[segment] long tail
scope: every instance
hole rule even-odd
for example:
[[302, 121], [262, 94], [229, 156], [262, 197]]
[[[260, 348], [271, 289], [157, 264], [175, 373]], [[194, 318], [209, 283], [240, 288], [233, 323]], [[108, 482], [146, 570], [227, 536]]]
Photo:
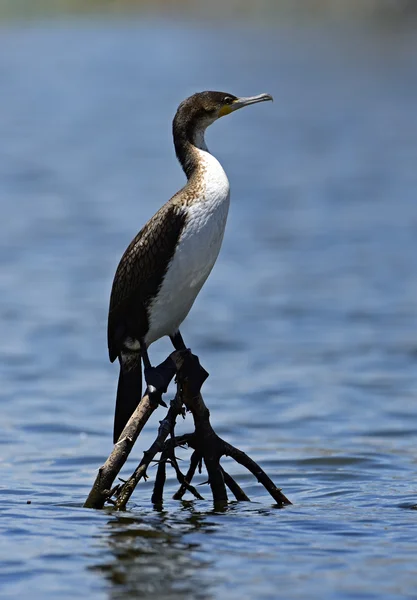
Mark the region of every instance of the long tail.
[[140, 352], [127, 352], [123, 351], [119, 357], [120, 369], [118, 384], [115, 410], [113, 442], [116, 443], [129, 419], [137, 407], [141, 399], [142, 393], [142, 379], [141, 356]]

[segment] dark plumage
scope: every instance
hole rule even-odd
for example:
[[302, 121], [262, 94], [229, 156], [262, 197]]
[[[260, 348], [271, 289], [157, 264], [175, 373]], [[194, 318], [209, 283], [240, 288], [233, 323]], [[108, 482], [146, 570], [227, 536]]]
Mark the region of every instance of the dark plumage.
[[149, 328], [148, 312], [149, 304], [156, 295], [164, 276], [185, 220], [185, 215], [176, 204], [166, 203], [137, 235], [128, 247], [123, 256], [116, 271], [111, 294], [108, 321], [108, 342], [109, 356], [112, 363], [119, 356], [120, 368], [115, 410], [114, 433], [114, 444], [140, 401], [142, 390], [141, 354], [138, 350], [131, 352], [126, 346], [126, 339], [143, 340]]
[[186, 219], [185, 213], [181, 211], [181, 207], [170, 201], [163, 206], [141, 230], [127, 248], [116, 271], [111, 294], [108, 321], [108, 346], [110, 359], [112, 363], [123, 349], [126, 336], [140, 341], [146, 334], [148, 330], [148, 308], [149, 304], [155, 296], [163, 279], [177, 241]]

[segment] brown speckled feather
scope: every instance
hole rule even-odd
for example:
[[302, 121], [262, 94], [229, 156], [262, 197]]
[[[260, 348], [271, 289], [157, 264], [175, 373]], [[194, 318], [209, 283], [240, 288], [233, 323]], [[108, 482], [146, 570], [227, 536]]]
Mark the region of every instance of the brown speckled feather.
[[147, 306], [159, 289], [174, 251], [186, 219], [186, 214], [177, 194], [159, 210], [147, 223], [132, 241], [126, 250], [118, 266], [113, 283], [110, 301], [108, 324], [108, 345], [110, 359], [112, 363], [121, 351], [123, 342], [126, 337], [131, 337], [139, 340], [145, 336], [148, 330], [148, 321]]

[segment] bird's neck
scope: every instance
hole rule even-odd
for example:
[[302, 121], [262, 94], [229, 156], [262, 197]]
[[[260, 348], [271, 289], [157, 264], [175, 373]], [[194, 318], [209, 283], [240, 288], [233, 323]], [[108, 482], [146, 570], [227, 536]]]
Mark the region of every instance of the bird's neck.
[[175, 149], [177, 157], [189, 181], [195, 172], [196, 173], [204, 160], [204, 157], [210, 154], [205, 141], [205, 128], [181, 128], [175, 127], [175, 122], [173, 132]]
[[173, 131], [175, 148], [178, 159], [186, 175], [188, 180], [186, 187], [191, 187], [195, 193], [191, 194], [195, 201], [199, 201], [203, 198], [206, 206], [214, 207], [219, 206], [225, 202], [228, 203], [230, 190], [229, 183], [227, 176], [218, 160], [210, 153], [206, 145], [204, 136], [205, 132], [205, 128], [188, 127], [179, 127], [174, 119], [174, 127]]

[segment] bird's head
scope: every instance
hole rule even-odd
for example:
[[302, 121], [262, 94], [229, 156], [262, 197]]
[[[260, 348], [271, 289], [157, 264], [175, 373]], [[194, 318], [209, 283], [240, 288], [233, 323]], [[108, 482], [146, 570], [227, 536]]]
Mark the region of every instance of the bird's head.
[[180, 104], [174, 119], [174, 130], [182, 129], [191, 140], [194, 133], [203, 131], [211, 124], [218, 119], [239, 109], [256, 103], [273, 100], [272, 96], [264, 93], [256, 96], [246, 97], [239, 98], [230, 93], [211, 91], [205, 91], [192, 95]]

